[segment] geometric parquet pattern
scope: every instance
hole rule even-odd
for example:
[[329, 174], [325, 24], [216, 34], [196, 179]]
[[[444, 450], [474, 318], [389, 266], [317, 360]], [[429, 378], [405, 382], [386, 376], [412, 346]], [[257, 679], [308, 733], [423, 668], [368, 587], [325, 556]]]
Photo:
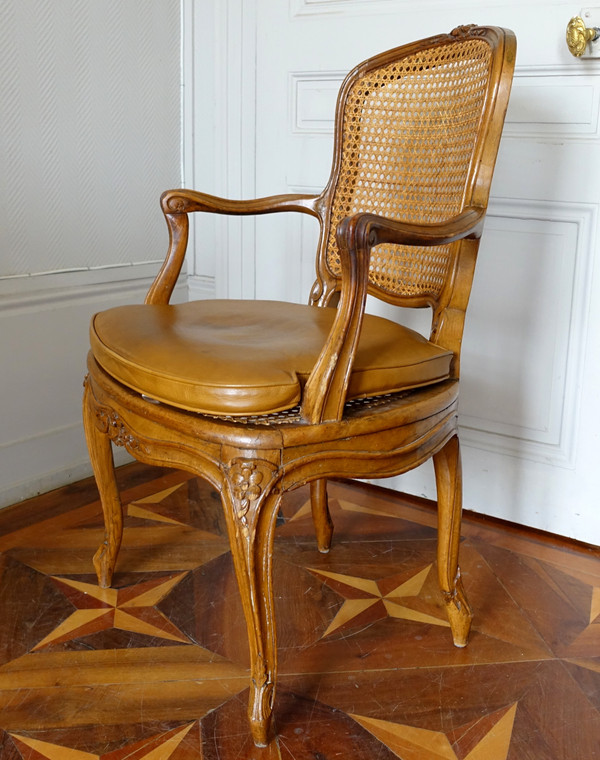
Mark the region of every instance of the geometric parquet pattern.
[[278, 740], [265, 750], [253, 747], [246, 722], [248, 663], [246, 634], [218, 497], [206, 484], [183, 473], [131, 465], [119, 471], [126, 514], [125, 534], [112, 590], [98, 589], [90, 560], [102, 537], [102, 521], [95, 491], [89, 480], [0, 512], [0, 760], [331, 760], [587, 760], [600, 759], [600, 551], [466, 515], [463, 526], [462, 576], [475, 616], [469, 647], [454, 648], [437, 588], [435, 568], [435, 514], [429, 505], [355, 483], [329, 483], [330, 505], [335, 528], [333, 549], [325, 556], [316, 551], [306, 489], [287, 495], [277, 529], [274, 568], [278, 631], [279, 675], [275, 712]]

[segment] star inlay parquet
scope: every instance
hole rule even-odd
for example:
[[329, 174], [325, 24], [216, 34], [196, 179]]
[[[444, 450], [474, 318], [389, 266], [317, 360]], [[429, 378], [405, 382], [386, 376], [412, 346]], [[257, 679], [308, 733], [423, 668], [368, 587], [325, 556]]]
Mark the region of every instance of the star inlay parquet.
[[188, 639], [155, 607], [187, 573], [182, 573], [173, 577], [161, 578], [118, 589], [103, 589], [94, 584], [68, 579], [52, 578], [55, 584], [71, 601], [77, 609], [53, 631], [35, 646], [33, 652], [49, 644], [70, 640], [108, 629], [114, 628], [169, 640], [189, 643]]
[[315, 575], [322, 577], [329, 586], [338, 591], [347, 599], [323, 635], [327, 636], [334, 631], [354, 627], [358, 627], [387, 617], [408, 620], [449, 627], [447, 616], [440, 614], [439, 607], [420, 602], [419, 595], [431, 570], [431, 565], [406, 578], [395, 576], [374, 581], [370, 579], [350, 576], [331, 572], [314, 570]]
[[277, 740], [264, 750], [253, 747], [247, 723], [248, 646], [219, 499], [209, 486], [188, 475], [134, 464], [120, 470], [126, 529], [112, 589], [98, 589], [91, 558], [102, 537], [102, 517], [92, 482], [83, 482], [0, 512], [0, 760], [327, 760], [336, 757], [369, 760], [600, 760], [600, 551], [473, 516], [464, 518], [461, 560], [464, 582], [475, 613], [471, 641], [465, 650], [453, 647], [437, 584], [435, 560], [435, 513], [429, 504], [361, 484], [330, 483], [330, 505], [335, 526], [333, 550], [322, 556], [314, 541], [307, 489], [286, 495], [276, 533], [274, 571], [280, 671], [275, 708]]

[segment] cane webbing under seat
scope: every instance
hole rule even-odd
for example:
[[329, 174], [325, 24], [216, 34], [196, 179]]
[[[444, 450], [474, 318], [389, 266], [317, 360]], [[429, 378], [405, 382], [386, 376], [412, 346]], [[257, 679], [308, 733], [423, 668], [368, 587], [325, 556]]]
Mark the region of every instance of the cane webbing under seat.
[[[327, 244], [327, 265], [333, 275], [340, 275], [340, 263], [335, 235], [338, 223], [345, 217], [362, 212], [369, 212], [412, 223], [431, 223], [445, 221], [462, 210], [466, 181], [481, 119], [482, 107], [488, 85], [491, 56], [490, 46], [482, 40], [473, 39], [426, 49], [389, 65], [368, 70], [349, 90], [344, 110], [342, 133], [343, 145], [338, 180], [332, 206]], [[451, 246], [420, 247], [380, 245], [371, 250], [370, 283], [392, 296], [438, 296], [444, 284], [449, 264]]]
[[[129, 387], [162, 402], [192, 411], [220, 415], [266, 414], [291, 408], [299, 402], [303, 386], [313, 367], [330, 331], [335, 314], [333, 309], [270, 301], [205, 300], [176, 305], [135, 305], [119, 307], [100, 313], [91, 321], [91, 345], [95, 358], [113, 377]], [[435, 383], [448, 378], [453, 353], [431, 343], [417, 333], [382, 317], [366, 315], [348, 392], [348, 399], [377, 395]]]

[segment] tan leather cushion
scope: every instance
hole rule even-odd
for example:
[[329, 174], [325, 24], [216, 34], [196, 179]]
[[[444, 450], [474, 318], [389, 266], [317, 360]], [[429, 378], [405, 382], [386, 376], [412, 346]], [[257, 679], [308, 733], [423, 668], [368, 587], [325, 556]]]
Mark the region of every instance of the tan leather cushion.
[[[139, 305], [119, 307], [97, 314], [91, 323], [91, 345], [95, 357], [108, 373], [127, 386], [160, 401], [189, 410], [220, 415], [231, 415], [270, 413], [293, 407], [300, 401], [302, 388], [327, 338], [335, 313], [333, 309], [270, 301], [204, 300], [169, 306]], [[452, 353], [425, 340], [417, 333], [380, 317], [366, 315], [349, 388], [349, 398], [368, 396], [434, 383], [448, 377]]]

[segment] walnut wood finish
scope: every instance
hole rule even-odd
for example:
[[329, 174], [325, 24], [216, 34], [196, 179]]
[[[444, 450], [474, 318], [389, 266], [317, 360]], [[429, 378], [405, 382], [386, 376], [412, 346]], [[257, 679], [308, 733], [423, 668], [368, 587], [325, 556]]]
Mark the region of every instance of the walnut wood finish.
[[[331, 331], [304, 386], [298, 410], [253, 417], [209, 416], [196, 411], [149, 401], [140, 382], [124, 385], [103, 368], [94, 352], [90, 352], [84, 397], [85, 431], [104, 512], [106, 536], [94, 559], [100, 586], [110, 586], [122, 536], [122, 516], [109, 442], [124, 447], [140, 462], [182, 469], [204, 478], [220, 493], [248, 632], [251, 668], [251, 682], [248, 713], [255, 745], [266, 746], [272, 736], [271, 723], [277, 667], [272, 564], [274, 531], [283, 493], [310, 483], [318, 549], [325, 553], [331, 545], [332, 525], [327, 504], [326, 479], [343, 476], [362, 478], [390, 476], [405, 472], [433, 457], [438, 491], [438, 574], [456, 647], [467, 644], [471, 618], [458, 567], [461, 503], [460, 455], [457, 434], [459, 358], [464, 318], [514, 66], [515, 40], [511, 32], [494, 28], [467, 27], [382, 54], [356, 67], [342, 87], [338, 102], [333, 170], [327, 187], [320, 196], [288, 195], [248, 201], [228, 201], [185, 189], [165, 192], [161, 203], [169, 227], [170, 247], [164, 264], [146, 298], [147, 309], [168, 303], [187, 249], [188, 213], [253, 214], [293, 211], [314, 215], [321, 224], [316, 281], [311, 298], [314, 309], [338, 303]], [[367, 95], [389, 92], [390, 72], [410, 61], [402, 76], [410, 78], [416, 70], [435, 74], [438, 54], [444, 57], [445, 66], [461, 72], [458, 50], [469, 48], [478, 56], [475, 130], [459, 172], [462, 182], [448, 212], [399, 208], [383, 217], [365, 203], [359, 160], [347, 156], [347, 144], [356, 138], [350, 105], [362, 85]], [[368, 292], [396, 305], [432, 306], [431, 341], [454, 354], [448, 377], [424, 387], [348, 402], [346, 395], [359, 342]], [[438, 95], [430, 101], [430, 114], [418, 118], [451, 129], [453, 113], [435, 113]], [[408, 167], [418, 175], [424, 194], [440, 169]], [[397, 262], [412, 257], [409, 286], [398, 285]], [[439, 282], [425, 282], [426, 269], [440, 269]], [[460, 80], [449, 99], [462, 97]], [[348, 207], [348, 192], [359, 199]], [[396, 273], [382, 280], [383, 270]], [[432, 157], [432, 145], [422, 155]]]

